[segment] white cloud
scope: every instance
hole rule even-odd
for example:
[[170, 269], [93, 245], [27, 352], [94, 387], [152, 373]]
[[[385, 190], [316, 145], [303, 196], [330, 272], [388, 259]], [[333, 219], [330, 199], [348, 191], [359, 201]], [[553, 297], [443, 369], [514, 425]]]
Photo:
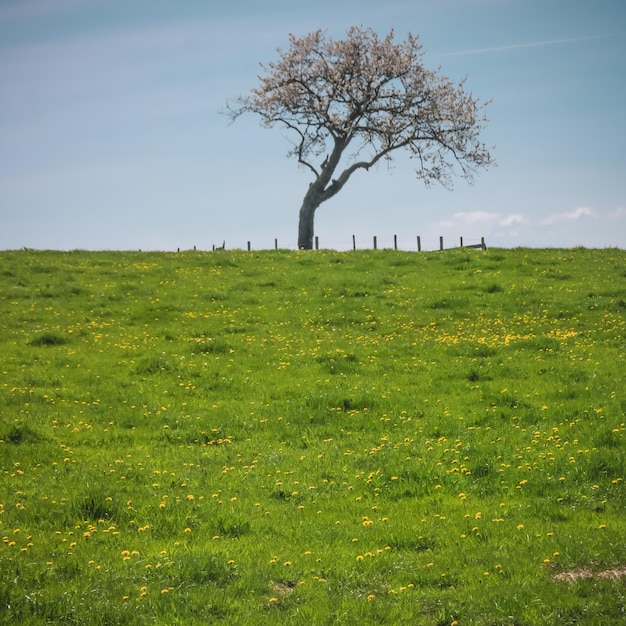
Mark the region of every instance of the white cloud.
[[530, 225], [532, 221], [524, 215], [519, 213], [514, 213], [506, 215], [497, 212], [479, 211], [459, 212], [455, 213], [448, 219], [439, 222], [439, 227], [444, 228], [450, 228], [462, 226], [470, 226], [477, 225], [489, 229], [493, 227], [502, 227], [506, 228], [518, 225]]
[[520, 214], [510, 214], [503, 219], [499, 221], [499, 226], [511, 226], [515, 224], [527, 225], [531, 223], [527, 218]]
[[459, 212], [454, 214], [452, 218], [455, 222], [459, 221], [466, 224], [472, 224], [480, 222], [482, 223], [487, 222], [492, 222], [497, 220], [500, 214], [483, 211], [474, 211], [472, 212]]
[[580, 207], [572, 211], [549, 215], [539, 222], [543, 225], [548, 225], [563, 222], [570, 220], [577, 220], [584, 217], [588, 217], [593, 218], [597, 217], [597, 213], [592, 209], [584, 207]]

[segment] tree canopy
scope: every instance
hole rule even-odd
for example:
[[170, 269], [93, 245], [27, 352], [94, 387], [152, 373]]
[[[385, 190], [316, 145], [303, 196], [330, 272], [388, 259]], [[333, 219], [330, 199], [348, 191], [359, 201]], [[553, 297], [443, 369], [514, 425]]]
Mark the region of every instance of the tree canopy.
[[258, 114], [266, 127], [278, 126], [288, 129], [292, 143], [288, 155], [310, 171], [313, 177], [300, 208], [298, 244], [300, 248], [312, 248], [315, 211], [320, 205], [338, 193], [357, 170], [368, 170], [382, 159], [390, 159], [396, 150], [405, 149], [416, 162], [416, 175], [427, 184], [436, 181], [450, 188], [456, 172], [471, 183], [476, 172], [493, 164], [489, 150], [480, 140], [479, 136], [487, 121], [483, 112], [485, 104], [464, 91], [465, 80], [456, 83], [423, 65], [423, 52], [417, 36], [409, 34], [404, 42], [395, 43], [393, 29], [383, 40], [370, 28], [350, 27], [345, 39], [333, 40], [321, 29], [300, 38], [291, 35], [288, 50], [278, 49], [279, 59], [262, 66], [259, 86], [229, 104], [229, 112], [233, 120], [247, 112]]

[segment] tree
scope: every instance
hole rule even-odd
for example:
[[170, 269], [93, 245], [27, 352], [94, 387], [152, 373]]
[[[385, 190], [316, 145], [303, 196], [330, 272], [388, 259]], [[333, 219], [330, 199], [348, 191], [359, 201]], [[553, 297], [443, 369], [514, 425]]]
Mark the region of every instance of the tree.
[[259, 76], [260, 86], [227, 105], [232, 120], [247, 112], [259, 114], [265, 127], [279, 126], [288, 129], [293, 139], [288, 156], [293, 157], [314, 176], [300, 207], [298, 248], [312, 249], [315, 212], [320, 205], [337, 194], [357, 170], [368, 170], [382, 159], [390, 160], [394, 151], [404, 149], [416, 160], [416, 175], [428, 185], [435, 180], [450, 188], [453, 173], [460, 167], [460, 174], [471, 183], [476, 170], [494, 164], [489, 151], [479, 140], [479, 134], [487, 122], [481, 111], [487, 104], [464, 92], [465, 79], [457, 84], [433, 71], [426, 69], [422, 62], [423, 55], [418, 37], [409, 34], [405, 42], [395, 43], [393, 29], [382, 41], [371, 28], [350, 27], [344, 40], [332, 40], [320, 29], [300, 39], [290, 34], [289, 50], [278, 49], [279, 60], [262, 66], [264, 74]]

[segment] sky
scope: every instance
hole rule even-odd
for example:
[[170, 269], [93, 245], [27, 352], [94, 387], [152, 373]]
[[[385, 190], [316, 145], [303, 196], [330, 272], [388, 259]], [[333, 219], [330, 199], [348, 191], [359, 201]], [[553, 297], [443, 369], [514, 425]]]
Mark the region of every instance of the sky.
[[626, 3], [621, 0], [318, 0], [218, 0], [0, 0], [0, 249], [170, 250], [209, 249], [224, 242], [227, 248], [293, 248], [297, 246], [298, 210], [313, 175], [285, 156], [291, 145], [284, 130], [263, 128], [253, 114], [232, 123], [224, 113], [226, 102], [256, 87], [261, 64], [277, 59], [277, 48], [287, 48], [290, 33], [300, 37], [319, 28], [340, 39], [351, 25], [373, 27], [382, 37], [393, 27], [398, 41], [410, 32], [421, 37], [425, 65], [456, 81], [466, 78], [465, 88], [481, 100], [490, 100], [483, 140], [492, 150], [498, 166], [481, 173], [471, 185], [459, 177], [450, 191], [437, 185], [427, 188], [415, 177], [412, 160], [399, 152], [391, 169], [384, 165], [354, 175], [340, 193], [316, 210], [316, 234], [321, 248], [351, 249], [354, 235], [358, 247], [392, 247], [395, 234], [400, 249], [415, 249], [418, 235], [423, 249], [456, 245], [461, 236], [467, 245], [484, 239], [489, 247], [626, 248]]

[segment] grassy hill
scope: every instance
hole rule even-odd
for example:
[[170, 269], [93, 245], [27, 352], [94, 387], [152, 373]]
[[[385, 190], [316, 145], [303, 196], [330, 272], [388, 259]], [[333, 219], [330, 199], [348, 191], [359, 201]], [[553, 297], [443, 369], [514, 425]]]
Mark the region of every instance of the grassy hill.
[[626, 621], [626, 555], [626, 252], [618, 250], [518, 250], [419, 252], [378, 251], [119, 253], [0, 252], [0, 621], [9, 624], [398, 624], [459, 625], [612, 624]]

